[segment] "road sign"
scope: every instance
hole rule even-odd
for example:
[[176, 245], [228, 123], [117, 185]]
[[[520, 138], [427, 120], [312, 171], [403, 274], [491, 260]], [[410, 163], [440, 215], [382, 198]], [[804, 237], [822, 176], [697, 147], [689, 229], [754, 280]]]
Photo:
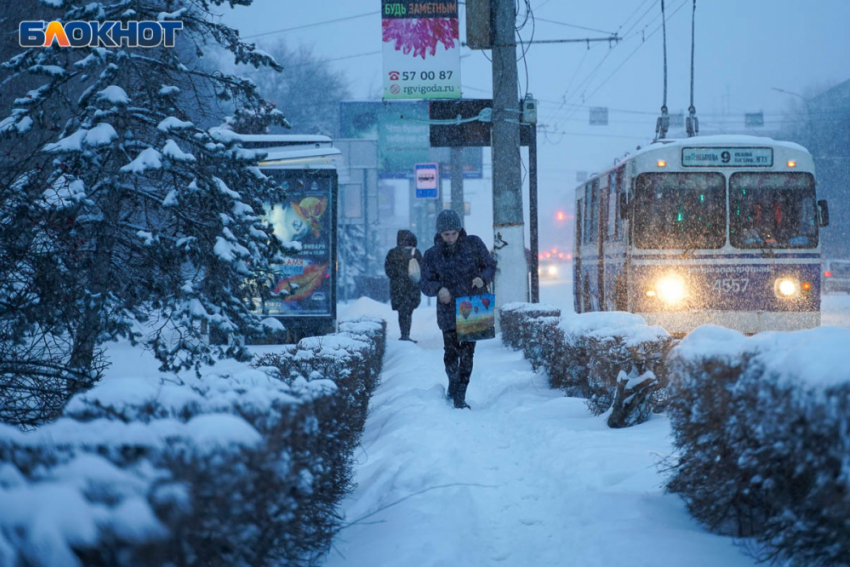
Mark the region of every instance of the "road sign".
[[423, 163], [414, 165], [415, 194], [416, 198], [421, 199], [437, 199], [439, 196], [439, 186], [438, 163]]
[[589, 124], [593, 125], [608, 126], [608, 107], [591, 107], [589, 110]]

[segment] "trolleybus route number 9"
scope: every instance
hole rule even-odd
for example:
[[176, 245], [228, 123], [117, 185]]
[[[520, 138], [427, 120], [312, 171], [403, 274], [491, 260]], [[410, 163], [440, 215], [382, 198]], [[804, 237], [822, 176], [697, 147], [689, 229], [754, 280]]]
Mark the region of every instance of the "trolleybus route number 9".
[[720, 293], [741, 293], [746, 292], [748, 286], [749, 280], [748, 278], [724, 278], [715, 280], [712, 287], [713, 290]]

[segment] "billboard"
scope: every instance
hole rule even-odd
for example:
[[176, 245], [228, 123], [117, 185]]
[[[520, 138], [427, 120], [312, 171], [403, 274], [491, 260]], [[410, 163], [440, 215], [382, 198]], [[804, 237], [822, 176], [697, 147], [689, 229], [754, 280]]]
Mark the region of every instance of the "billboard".
[[[450, 178], [450, 149], [430, 147], [429, 101], [403, 101], [391, 102], [369, 101], [340, 102], [340, 117], [339, 138], [367, 139], [377, 139], [378, 173], [381, 178], [412, 178], [416, 163], [435, 162], [443, 164], [441, 174], [444, 179]], [[463, 149], [464, 179], [479, 179], [483, 178], [483, 149], [474, 147], [467, 147]]]
[[268, 202], [264, 204], [265, 220], [273, 227], [274, 233], [296, 251], [282, 262], [272, 267], [270, 296], [261, 300], [262, 314], [273, 317], [314, 316], [335, 317], [333, 244], [333, 223], [336, 213], [334, 209], [334, 177], [327, 175], [317, 175], [315, 171], [293, 169], [289, 170], [263, 169], [265, 174], [278, 179], [286, 194], [284, 202]]
[[383, 44], [384, 100], [461, 98], [460, 72], [460, 48], [457, 0], [382, 0], [382, 38]]

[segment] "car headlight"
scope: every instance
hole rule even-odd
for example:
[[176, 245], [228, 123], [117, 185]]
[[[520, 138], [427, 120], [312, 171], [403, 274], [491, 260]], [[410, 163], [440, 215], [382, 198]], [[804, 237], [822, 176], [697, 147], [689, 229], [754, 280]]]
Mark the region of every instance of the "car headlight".
[[775, 279], [774, 288], [776, 295], [780, 297], [789, 298], [797, 294], [799, 289], [798, 282], [790, 278], [780, 278], [776, 280]]
[[554, 265], [552, 265], [548, 267], [547, 271], [548, 275], [553, 276], [557, 276], [558, 274], [558, 267]]
[[[654, 295], [666, 303], [670, 304], [674, 304], [682, 300], [685, 296], [686, 288], [684, 279], [680, 276], [676, 275], [669, 275], [661, 278], [656, 282], [655, 289], [650, 291], [655, 291]], [[647, 293], [648, 296], [653, 296]]]

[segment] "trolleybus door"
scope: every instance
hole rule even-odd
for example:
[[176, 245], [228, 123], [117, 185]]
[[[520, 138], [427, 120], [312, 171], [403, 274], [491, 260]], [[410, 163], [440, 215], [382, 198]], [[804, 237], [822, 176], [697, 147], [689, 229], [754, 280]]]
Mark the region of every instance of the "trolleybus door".
[[574, 309], [577, 314], [582, 312], [582, 306], [580, 298], [581, 288], [581, 277], [582, 273], [581, 268], [581, 253], [583, 230], [583, 212], [582, 208], [583, 202], [581, 198], [576, 200], [575, 215], [576, 225], [574, 243], [574, 272], [573, 277]]
[[599, 217], [597, 235], [596, 233], [598, 262], [597, 271], [597, 293], [599, 310], [606, 310], [605, 293], [605, 243], [607, 232], [608, 213], [607, 213], [609, 189], [606, 182], [605, 187], [601, 187], [598, 179], [594, 184], [594, 190], [597, 195], [598, 209], [597, 213]]

